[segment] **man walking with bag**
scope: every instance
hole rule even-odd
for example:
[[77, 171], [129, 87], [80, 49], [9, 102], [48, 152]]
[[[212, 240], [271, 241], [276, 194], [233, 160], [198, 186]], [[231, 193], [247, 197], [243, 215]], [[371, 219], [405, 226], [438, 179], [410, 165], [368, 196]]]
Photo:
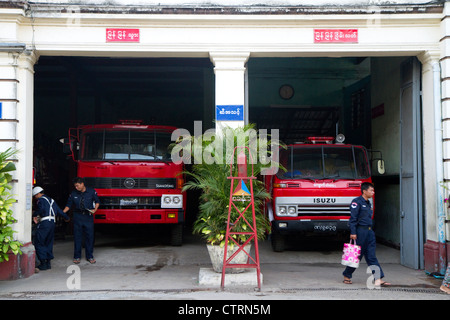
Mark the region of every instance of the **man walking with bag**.
[[[372, 227], [372, 220], [373, 210], [370, 200], [374, 195], [374, 184], [367, 182], [361, 183], [361, 191], [362, 195], [352, 200], [350, 207], [351, 215], [349, 222], [350, 232], [350, 238], [355, 241], [361, 248], [360, 260], [364, 256], [369, 267], [371, 267], [375, 278], [374, 286], [388, 286], [391, 284], [382, 280], [384, 273], [376, 257], [376, 241], [375, 234]], [[352, 284], [352, 275], [356, 268], [347, 266], [343, 273], [345, 284]]]

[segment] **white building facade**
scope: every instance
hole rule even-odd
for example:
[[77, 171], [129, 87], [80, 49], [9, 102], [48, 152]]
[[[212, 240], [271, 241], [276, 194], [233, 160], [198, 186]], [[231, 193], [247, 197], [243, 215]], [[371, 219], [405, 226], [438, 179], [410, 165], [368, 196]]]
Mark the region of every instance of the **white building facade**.
[[[32, 251], [31, 238], [31, 200], [35, 115], [40, 110], [35, 107], [35, 67], [43, 57], [174, 58], [206, 58], [212, 62], [214, 73], [214, 102], [210, 113], [214, 114], [215, 106], [230, 105], [244, 106], [244, 116], [237, 121], [228, 122], [217, 119], [216, 125], [243, 125], [258, 109], [249, 102], [252, 84], [248, 74], [248, 66], [253, 59], [292, 59], [315, 58], [348, 58], [369, 57], [372, 73], [371, 110], [383, 104], [384, 117], [371, 117], [371, 146], [384, 152], [388, 175], [401, 180], [395, 183], [398, 195], [394, 200], [392, 218], [399, 223], [396, 231], [403, 264], [415, 268], [424, 268], [431, 272], [442, 272], [448, 260], [449, 218], [444, 200], [449, 194], [440, 184], [450, 181], [450, 3], [439, 1], [424, 3], [420, 1], [320, 1], [284, 0], [262, 1], [238, 0], [230, 1], [218, 0], [168, 1], [122, 0], [111, 2], [99, 0], [85, 0], [76, 5], [64, 0], [8, 1], [0, 0], [0, 152], [12, 147], [19, 150], [16, 161], [17, 170], [14, 175], [14, 192], [17, 197], [14, 213], [18, 222], [14, 225], [17, 239]], [[411, 88], [411, 104], [416, 118], [412, 120], [419, 132], [411, 131], [414, 159], [413, 172], [402, 172], [403, 164], [401, 148], [405, 135], [399, 125], [403, 117], [400, 104], [405, 103], [408, 89]], [[416, 57], [417, 78], [409, 77], [401, 71], [405, 61]], [[394, 65], [398, 88], [391, 92], [386, 83], [393, 79], [385, 69], [396, 59]], [[402, 192], [402, 179], [420, 199], [412, 199]], [[415, 202], [411, 214], [398, 201]], [[388, 119], [390, 112], [395, 116]]]

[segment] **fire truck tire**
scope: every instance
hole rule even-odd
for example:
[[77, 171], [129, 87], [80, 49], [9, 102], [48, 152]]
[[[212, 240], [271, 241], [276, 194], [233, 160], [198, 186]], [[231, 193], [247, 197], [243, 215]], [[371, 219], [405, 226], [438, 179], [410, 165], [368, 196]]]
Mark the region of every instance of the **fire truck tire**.
[[273, 232], [271, 235], [271, 240], [272, 248], [274, 252], [283, 252], [285, 248], [285, 236], [282, 235], [276, 232]]
[[171, 237], [170, 241], [172, 246], [180, 246], [182, 245], [183, 231], [183, 225], [181, 224], [176, 224], [171, 227]]

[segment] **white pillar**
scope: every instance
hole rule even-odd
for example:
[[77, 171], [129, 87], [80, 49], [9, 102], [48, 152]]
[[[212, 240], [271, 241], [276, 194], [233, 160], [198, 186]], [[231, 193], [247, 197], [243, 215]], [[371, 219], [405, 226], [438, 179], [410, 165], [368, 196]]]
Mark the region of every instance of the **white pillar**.
[[234, 128], [245, 125], [245, 114], [248, 109], [245, 101], [245, 65], [251, 53], [245, 52], [210, 52], [210, 58], [214, 65], [215, 79], [215, 109], [216, 131], [220, 131], [227, 126]]
[[[442, 127], [443, 149], [443, 165], [444, 167], [443, 178], [448, 188], [450, 185], [450, 17], [450, 3], [446, 2], [444, 6], [444, 14], [445, 16], [441, 23], [441, 28], [442, 32], [441, 37], [441, 55], [440, 64], [442, 84], [441, 95], [442, 103]], [[439, 242], [450, 241], [450, 223], [444, 221], [449, 220], [448, 211], [443, 214], [441, 213], [437, 222], [439, 231], [438, 238]], [[445, 197], [450, 197], [449, 191], [445, 190]]]
[[1, 106], [0, 129], [0, 151], [4, 151], [10, 148], [16, 148], [16, 144], [17, 106], [18, 99], [17, 96], [17, 90], [18, 82], [16, 74], [16, 61], [17, 53], [11, 52], [0, 52], [0, 102]]
[[12, 193], [17, 202], [13, 207], [14, 217], [17, 221], [13, 226], [15, 232], [15, 239], [25, 244], [31, 242], [31, 200], [33, 153], [33, 109], [34, 65], [36, 61], [36, 55], [31, 51], [25, 50], [21, 52], [6, 52], [0, 53], [0, 103], [2, 103], [2, 113], [0, 121], [0, 151], [4, 151], [9, 148], [18, 150], [15, 161], [16, 169], [13, 173], [13, 188]]
[[17, 194], [16, 215], [18, 222], [15, 228], [18, 233], [18, 240], [24, 243], [31, 242], [31, 190], [33, 183], [32, 179], [33, 155], [34, 101], [34, 65], [37, 60], [37, 56], [32, 52], [26, 51], [18, 57], [17, 74], [18, 83], [17, 94], [18, 99], [17, 108], [17, 127], [16, 131], [17, 137], [17, 149], [20, 150], [18, 157], [17, 170], [17, 184], [15, 189]]

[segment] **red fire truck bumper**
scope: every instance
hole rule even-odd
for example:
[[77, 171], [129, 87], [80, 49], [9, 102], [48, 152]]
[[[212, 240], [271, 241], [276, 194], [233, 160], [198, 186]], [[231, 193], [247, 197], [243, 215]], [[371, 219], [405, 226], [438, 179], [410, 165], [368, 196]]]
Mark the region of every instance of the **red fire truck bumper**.
[[128, 224], [126, 223], [135, 224], [175, 224], [184, 222], [184, 209], [149, 209], [145, 210], [127, 209], [113, 210], [115, 209], [100, 209], [95, 213], [94, 220], [95, 224]]
[[348, 232], [349, 230], [348, 224], [348, 220], [341, 220], [278, 220], [272, 221], [272, 231], [284, 235], [305, 233], [324, 234], [334, 234]]

